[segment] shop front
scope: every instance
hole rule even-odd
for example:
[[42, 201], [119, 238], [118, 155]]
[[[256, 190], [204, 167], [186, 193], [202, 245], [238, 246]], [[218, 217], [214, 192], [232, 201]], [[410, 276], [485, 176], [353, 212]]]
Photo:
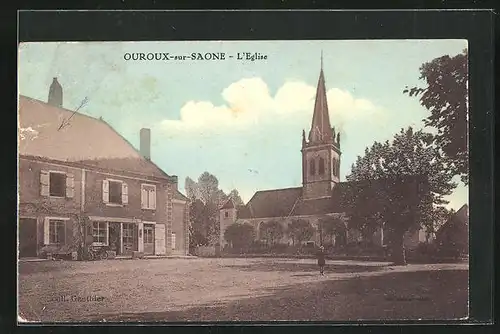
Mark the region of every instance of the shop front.
[[146, 222], [129, 219], [120, 218], [98, 217], [90, 217], [91, 225], [91, 231], [89, 231], [92, 236], [93, 245], [98, 245], [109, 246], [110, 251], [114, 251], [117, 256], [131, 256], [135, 250], [148, 255], [165, 255], [165, 226], [162, 224], [156, 224], [156, 222]]

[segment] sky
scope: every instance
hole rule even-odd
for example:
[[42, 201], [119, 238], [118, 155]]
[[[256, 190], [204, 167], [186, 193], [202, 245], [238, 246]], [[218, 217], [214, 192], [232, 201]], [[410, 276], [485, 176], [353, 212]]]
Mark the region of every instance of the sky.
[[[212, 41], [158, 42], [99, 42], [23, 43], [19, 49], [19, 93], [46, 102], [53, 77], [57, 77], [63, 88], [63, 107], [74, 111], [86, 97], [88, 101], [79, 112], [104, 120], [139, 149], [139, 132], [142, 127], [150, 127], [152, 139], [151, 154], [153, 161], [167, 173], [179, 177], [179, 190], [184, 192], [184, 181], [187, 176], [195, 180], [206, 170], [218, 177], [220, 188], [227, 192], [236, 188], [246, 203], [257, 190], [262, 190], [301, 186], [301, 145], [303, 128], [308, 133], [311, 124], [315, 93], [323, 55], [323, 65], [331, 123], [341, 135], [341, 181], [345, 180], [356, 157], [375, 141], [389, 140], [401, 129], [409, 126], [420, 129], [429, 113], [416, 99], [402, 93], [406, 86], [425, 85], [419, 78], [419, 69], [422, 64], [444, 55], [454, 56], [467, 48], [467, 40], [351, 40], [319, 41]], [[163, 60], [132, 60], [129, 55], [143, 52], [180, 56], [195, 53], [225, 53], [226, 60]], [[447, 197], [450, 208], [458, 209], [468, 201], [468, 188], [460, 183], [453, 194]], [[259, 54], [263, 59], [237, 59], [237, 53]]]

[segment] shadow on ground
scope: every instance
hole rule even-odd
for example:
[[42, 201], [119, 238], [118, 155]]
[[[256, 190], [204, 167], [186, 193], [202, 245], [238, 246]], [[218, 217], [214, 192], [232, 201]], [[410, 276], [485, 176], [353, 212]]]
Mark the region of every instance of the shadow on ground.
[[[250, 264], [234, 265], [225, 265], [225, 267], [238, 270], [246, 271], [269, 272], [292, 272], [303, 273], [318, 272], [320, 267], [315, 263], [280, 262], [257, 261]], [[325, 272], [342, 273], [357, 273], [379, 271], [385, 268], [381, 265], [375, 265], [367, 266], [369, 265], [338, 264], [329, 264], [327, 263], [325, 267]]]
[[468, 291], [468, 270], [443, 270], [442, 271], [388, 272], [382, 274], [341, 280], [323, 280], [318, 282], [298, 284], [268, 290], [269, 295], [238, 300], [192, 306], [180, 311], [171, 311], [125, 314], [103, 314], [91, 316], [85, 320], [94, 321], [119, 322], [123, 321], [136, 322], [146, 321], [171, 322], [264, 321], [335, 321], [378, 320], [455, 319], [467, 317]]

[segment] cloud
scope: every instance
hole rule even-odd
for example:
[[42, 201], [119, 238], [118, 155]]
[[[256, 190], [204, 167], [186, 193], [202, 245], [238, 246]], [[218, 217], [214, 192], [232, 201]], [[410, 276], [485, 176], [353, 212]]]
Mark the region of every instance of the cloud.
[[[241, 129], [254, 125], [272, 122], [278, 118], [293, 118], [304, 124], [309, 124], [313, 110], [316, 88], [303, 82], [297, 81], [287, 81], [277, 90], [276, 94], [272, 96], [266, 83], [261, 78], [256, 77], [252, 78], [245, 78], [233, 83], [224, 89], [221, 95], [225, 102], [221, 105], [215, 105], [209, 101], [187, 101], [180, 111], [180, 120], [165, 119], [160, 122], [160, 128], [170, 133], [174, 132], [220, 132], [230, 129]], [[339, 126], [348, 121], [355, 121], [378, 114], [379, 108], [370, 101], [366, 99], [354, 97], [350, 92], [337, 88], [327, 90], [327, 96], [332, 124]]]
[[39, 133], [38, 131], [33, 129], [32, 127], [27, 127], [29, 128], [19, 128], [19, 136], [20, 140], [32, 140], [36, 139]]

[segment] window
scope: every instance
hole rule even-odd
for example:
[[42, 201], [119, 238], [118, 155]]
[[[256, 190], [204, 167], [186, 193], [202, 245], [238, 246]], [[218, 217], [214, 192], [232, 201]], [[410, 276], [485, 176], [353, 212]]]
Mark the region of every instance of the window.
[[92, 237], [93, 235], [93, 242], [98, 243], [107, 244], [107, 223], [105, 222], [93, 222]]
[[74, 198], [74, 178], [73, 174], [64, 173], [64, 172], [42, 170], [40, 173], [40, 194], [43, 196], [57, 197], [61, 197]]
[[127, 184], [119, 180], [115, 180], [105, 179], [102, 184], [102, 188], [103, 202], [107, 204], [119, 205], [123, 205], [128, 204], [128, 188]]
[[337, 175], [336, 170], [337, 170], [336, 165], [336, 160], [334, 157], [332, 160], [332, 171], [334, 176], [336, 176]]
[[310, 162], [310, 175], [315, 175], [316, 173], [315, 167], [315, 163], [314, 159], [311, 159]]
[[123, 243], [126, 244], [130, 244], [130, 245], [134, 244], [134, 229], [135, 225], [131, 223], [124, 223], [123, 226]]
[[117, 181], [109, 181], [109, 202], [115, 204], [122, 204], [122, 183]]
[[67, 196], [66, 195], [66, 174], [63, 173], [51, 172], [49, 174], [49, 192], [50, 196], [63, 197]]
[[141, 187], [141, 207], [144, 209], [152, 209], [152, 210], [156, 209], [156, 186], [154, 185], [142, 184]]
[[325, 162], [324, 158], [320, 158], [319, 161], [319, 174], [322, 175], [325, 173]]
[[176, 249], [176, 235], [177, 234], [173, 233], [171, 235], [171, 245], [173, 250]]
[[65, 242], [65, 225], [64, 220], [60, 220], [52, 219], [50, 220], [49, 221], [49, 243], [52, 244], [64, 244]]
[[152, 243], [154, 242], [153, 233], [153, 228], [150, 226], [144, 228], [144, 243]]
[[229, 213], [226, 211], [224, 214], [225, 218], [228, 218], [229, 217]]

